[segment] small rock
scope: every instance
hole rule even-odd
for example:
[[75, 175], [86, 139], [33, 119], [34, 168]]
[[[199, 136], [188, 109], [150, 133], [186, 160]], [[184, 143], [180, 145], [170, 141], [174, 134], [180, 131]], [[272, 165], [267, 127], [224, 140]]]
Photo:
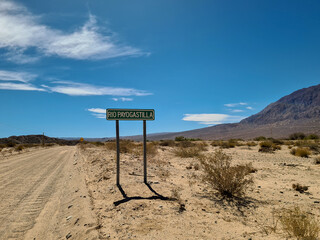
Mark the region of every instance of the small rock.
[[68, 221], [73, 217], [71, 216], [69, 216], [65, 219]]
[[283, 194], [283, 191], [280, 191], [281, 194]]
[[293, 195], [296, 196], [298, 196], [298, 194]]
[[68, 208], [69, 209], [74, 205], [69, 205]]
[[68, 239], [72, 237], [71, 233], [70, 232], [66, 235], [66, 239]]
[[314, 201], [314, 203], [320, 203], [320, 201]]

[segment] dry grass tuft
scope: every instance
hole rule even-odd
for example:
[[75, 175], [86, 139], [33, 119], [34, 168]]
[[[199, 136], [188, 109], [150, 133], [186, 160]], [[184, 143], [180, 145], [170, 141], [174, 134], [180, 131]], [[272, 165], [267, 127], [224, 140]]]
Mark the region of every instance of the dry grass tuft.
[[249, 185], [253, 183], [252, 177], [248, 177], [251, 168], [247, 165], [231, 166], [231, 156], [226, 154], [221, 150], [217, 150], [211, 155], [207, 156], [199, 157], [202, 168], [204, 172], [202, 180], [220, 193], [223, 196], [229, 198], [235, 196], [240, 196], [244, 195], [246, 189]]
[[195, 147], [189, 148], [184, 148], [180, 147], [180, 148], [174, 150], [174, 154], [179, 157], [184, 158], [189, 158], [198, 157], [202, 154], [201, 153], [200, 149]]
[[320, 229], [319, 224], [313, 216], [302, 210], [298, 207], [297, 206], [290, 209], [285, 209], [279, 212], [278, 215], [281, 225], [282, 223], [283, 230], [287, 233], [289, 237], [296, 237], [297, 239], [310, 240], [314, 240], [318, 239]]
[[[137, 146], [133, 141], [129, 140], [120, 140], [120, 153], [132, 153], [133, 151]], [[110, 141], [112, 142], [106, 142], [105, 145], [108, 150], [112, 150], [115, 151], [117, 150], [116, 143], [115, 141]]]
[[308, 158], [311, 153], [310, 152], [307, 148], [303, 148], [300, 147], [296, 148], [292, 148], [290, 152], [292, 155], [301, 157]]

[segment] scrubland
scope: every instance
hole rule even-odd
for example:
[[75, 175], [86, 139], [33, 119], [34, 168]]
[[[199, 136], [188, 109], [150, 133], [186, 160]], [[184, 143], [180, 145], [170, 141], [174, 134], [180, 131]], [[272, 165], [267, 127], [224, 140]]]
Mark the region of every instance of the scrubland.
[[320, 214], [320, 186], [319, 143], [318, 139], [298, 140], [255, 139], [261, 141], [245, 141], [232, 139], [228, 141], [191, 141], [182, 138], [177, 141], [168, 140], [156, 142], [148, 142], [147, 149], [148, 161], [148, 184], [143, 184], [143, 164], [142, 143], [121, 140], [120, 186], [116, 186], [116, 142], [78, 144], [78, 151], [82, 158], [87, 185], [99, 226], [98, 230], [101, 239], [318, 239]]

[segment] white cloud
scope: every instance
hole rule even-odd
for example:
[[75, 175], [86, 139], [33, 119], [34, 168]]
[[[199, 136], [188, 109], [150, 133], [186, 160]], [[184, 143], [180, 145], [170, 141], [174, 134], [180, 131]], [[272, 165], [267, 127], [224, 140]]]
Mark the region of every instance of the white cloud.
[[117, 96], [143, 96], [152, 95], [151, 93], [141, 90], [139, 90], [131, 88], [126, 88], [108, 87], [98, 86], [87, 84], [72, 82], [53, 82], [59, 85], [53, 86], [49, 86], [48, 88], [50, 91], [68, 95], [73, 96], [100, 96], [104, 95]]
[[102, 119], [106, 119], [106, 114], [91, 114], [97, 118]]
[[244, 110], [238, 109], [232, 109], [231, 112], [235, 112], [236, 113], [240, 112], [244, 112]]
[[112, 98], [113, 101], [124, 101], [122, 102], [129, 101], [133, 101], [133, 98], [128, 98], [122, 97], [120, 98]]
[[253, 107], [249, 106], [247, 107], [246, 108], [246, 109], [251, 110], [253, 110]]
[[217, 124], [226, 123], [237, 122], [245, 118], [246, 117], [238, 116], [233, 116], [225, 114], [184, 114], [184, 116], [182, 120], [187, 121], [195, 121], [201, 123], [199, 124], [213, 125]]
[[26, 83], [1, 83], [0, 81], [0, 89], [5, 90], [19, 90], [36, 91], [46, 91], [45, 89], [39, 88], [30, 84]]
[[244, 106], [249, 104], [244, 102], [240, 102], [238, 103], [234, 103], [224, 104], [224, 106], [229, 107]]
[[98, 27], [96, 19], [93, 15], [90, 15], [88, 21], [80, 28], [70, 33], [55, 29], [40, 23], [40, 17], [33, 15], [28, 9], [21, 5], [7, 0], [1, 0], [0, 5], [0, 48], [5, 48], [8, 52], [6, 55], [7, 59], [19, 63], [24, 63], [38, 60], [38, 56], [30, 56], [26, 54], [26, 50], [31, 49], [36, 50], [37, 53], [41, 53], [47, 56], [57, 56], [65, 58], [80, 59], [80, 60], [87, 59], [97, 60], [98, 59], [106, 59], [124, 56], [137, 56], [145, 54], [139, 49], [119, 43], [113, 33], [105, 34], [102, 33], [102, 29]]
[[91, 108], [86, 110], [88, 110], [88, 111], [92, 113], [92, 115], [96, 117], [97, 118], [104, 118], [102, 119], [106, 118], [106, 109], [96, 108]]
[[106, 114], [106, 109], [96, 108], [91, 108], [87, 110], [94, 113]]
[[29, 73], [24, 72], [20, 72], [8, 71], [0, 70], [0, 80], [5, 81], [15, 81], [27, 83], [28, 82], [35, 79], [37, 76], [37, 75]]

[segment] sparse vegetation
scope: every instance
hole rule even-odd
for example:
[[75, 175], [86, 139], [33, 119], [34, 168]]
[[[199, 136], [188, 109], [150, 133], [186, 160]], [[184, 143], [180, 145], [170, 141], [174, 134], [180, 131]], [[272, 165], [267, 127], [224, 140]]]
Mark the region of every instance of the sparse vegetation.
[[308, 188], [308, 186], [301, 185], [298, 183], [296, 184], [292, 184], [292, 188], [297, 191], [301, 193], [305, 193], [304, 192], [308, 191], [309, 186]]
[[245, 144], [249, 147], [253, 147], [259, 145], [255, 142], [251, 141], [252, 142], [248, 142]]
[[271, 142], [273, 141], [264, 141], [259, 143], [260, 147], [259, 152], [271, 153], [275, 151], [276, 150], [281, 150], [281, 146], [278, 145], [274, 143]]
[[278, 217], [282, 226], [283, 230], [287, 233], [289, 237], [296, 237], [297, 239], [310, 240], [314, 240], [318, 239], [320, 229], [319, 224], [313, 216], [302, 210], [298, 207], [296, 206], [290, 209], [285, 209], [281, 210], [278, 214]]
[[254, 137], [254, 141], [263, 141], [267, 140], [266, 137], [262, 136], [260, 136], [255, 138]]
[[160, 146], [167, 146], [174, 147], [175, 145], [175, 141], [173, 140], [161, 140], [159, 143]]
[[189, 141], [181, 141], [177, 143], [177, 147], [178, 146], [182, 148], [196, 147], [195, 146], [197, 145], [193, 142]]
[[202, 154], [201, 153], [200, 149], [195, 147], [189, 148], [185, 148], [179, 147], [181, 148], [176, 149], [174, 152], [175, 155], [182, 158], [189, 158], [198, 157]]
[[21, 145], [17, 145], [15, 148], [16, 151], [20, 152], [25, 148]]
[[298, 133], [294, 133], [289, 136], [289, 139], [292, 140], [302, 140], [306, 138], [306, 135], [305, 134], [301, 132], [296, 132]]
[[242, 196], [249, 185], [253, 183], [252, 177], [248, 176], [250, 172], [249, 170], [250, 168], [245, 165], [231, 166], [231, 156], [226, 154], [221, 150], [216, 150], [213, 154], [199, 158], [203, 171], [203, 176], [202, 180], [220, 193], [222, 196], [230, 198], [234, 196]]
[[303, 148], [300, 147], [296, 148], [292, 148], [290, 152], [292, 155], [300, 157], [308, 158], [310, 154], [310, 152], [307, 148]]
[[[130, 140], [120, 140], [120, 153], [132, 153], [136, 146], [134, 142]], [[114, 141], [109, 141], [111, 142], [106, 142], [105, 145], [107, 149], [115, 151], [117, 150], [116, 142]]]

